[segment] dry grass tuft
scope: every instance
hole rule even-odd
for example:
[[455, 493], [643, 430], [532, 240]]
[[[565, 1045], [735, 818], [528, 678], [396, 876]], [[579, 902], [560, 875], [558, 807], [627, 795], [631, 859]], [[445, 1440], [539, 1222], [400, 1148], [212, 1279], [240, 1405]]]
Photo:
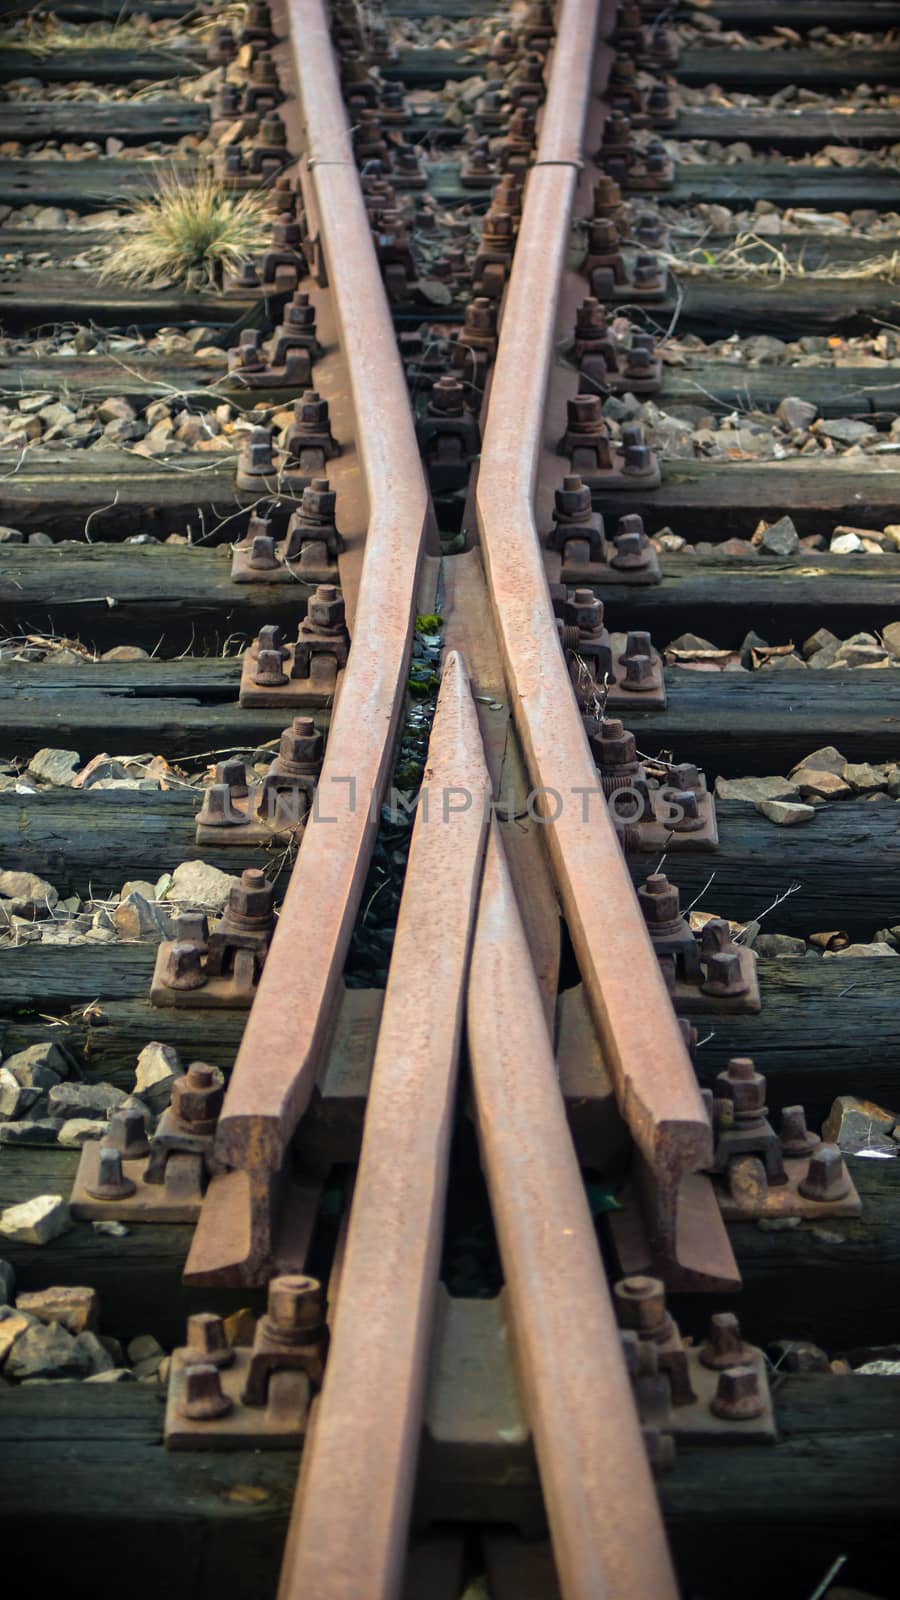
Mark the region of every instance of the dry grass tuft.
[[900, 278], [900, 252], [884, 253], [854, 262], [824, 264], [814, 269], [806, 269], [801, 256], [792, 262], [785, 251], [769, 239], [753, 232], [737, 235], [733, 245], [715, 252], [700, 244], [677, 255], [664, 255], [663, 259], [676, 276], [707, 276], [711, 273], [734, 279], [748, 280], [777, 278], [779, 282], [791, 278], [815, 279], [819, 281], [880, 280], [895, 282]]
[[124, 237], [99, 274], [103, 280], [113, 279], [134, 287], [157, 288], [180, 286], [196, 290], [220, 287], [224, 273], [238, 269], [241, 263], [265, 247], [271, 237], [272, 215], [270, 198], [264, 191], [229, 194], [212, 175], [203, 173], [184, 178], [174, 171], [161, 178], [154, 194], [131, 201], [130, 214], [124, 219]]

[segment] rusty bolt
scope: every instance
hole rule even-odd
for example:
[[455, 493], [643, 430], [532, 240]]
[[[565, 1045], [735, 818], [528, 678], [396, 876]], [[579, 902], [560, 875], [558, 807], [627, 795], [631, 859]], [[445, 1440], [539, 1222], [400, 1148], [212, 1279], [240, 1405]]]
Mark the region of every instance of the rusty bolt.
[[277, 111], [271, 110], [263, 115], [260, 123], [257, 141], [260, 145], [276, 147], [286, 146], [287, 139], [284, 121]]
[[485, 335], [493, 335], [496, 331], [496, 314], [493, 302], [486, 296], [477, 296], [466, 304], [464, 315], [464, 331]]
[[322, 1322], [322, 1303], [321, 1286], [318, 1280], [305, 1275], [294, 1274], [276, 1277], [269, 1281], [267, 1305], [267, 1331], [286, 1342], [298, 1344], [305, 1343], [318, 1332]]
[[138, 1159], [148, 1155], [150, 1149], [146, 1125], [143, 1113], [137, 1109], [127, 1109], [110, 1112], [107, 1129], [103, 1143], [116, 1149], [123, 1160]]
[[315, 390], [305, 391], [302, 397], [294, 402], [294, 411], [295, 427], [302, 433], [306, 432], [318, 434], [329, 430], [329, 409], [327, 400], [323, 399]]
[[[699, 770], [696, 766], [690, 763], [678, 763], [668, 769], [670, 781], [680, 790], [693, 790], [697, 792], [702, 792], [704, 787]], [[730, 941], [730, 931], [728, 935]]]
[[272, 247], [276, 250], [296, 250], [300, 247], [302, 235], [300, 226], [296, 219], [289, 213], [284, 213], [278, 217], [272, 225]]
[[317, 627], [332, 630], [340, 629], [345, 621], [345, 605], [341, 591], [331, 584], [320, 584], [310, 598], [308, 604], [307, 616], [310, 623]]
[[254, 683], [261, 687], [279, 687], [288, 681], [287, 676], [284, 671], [281, 651], [258, 648], [254, 670]]
[[[733, 942], [728, 922], [722, 918], [711, 918], [703, 927], [701, 934], [701, 947], [704, 956], [732, 949]], [[688, 788], [694, 787], [688, 784]]]
[[644, 883], [638, 889], [638, 898], [647, 926], [651, 928], [677, 923], [680, 919], [680, 890], [662, 873], [655, 873], [648, 876]]
[[798, 1185], [799, 1193], [806, 1198], [823, 1203], [828, 1203], [842, 1199], [849, 1193], [851, 1185], [840, 1149], [836, 1144], [823, 1144], [811, 1155], [807, 1175]]
[[750, 1420], [759, 1416], [765, 1411], [765, 1400], [760, 1383], [758, 1370], [752, 1366], [741, 1365], [728, 1368], [720, 1372], [716, 1393], [710, 1404], [713, 1414], [725, 1420], [734, 1421]]
[[179, 1407], [180, 1414], [187, 1419], [196, 1422], [214, 1421], [232, 1411], [232, 1402], [222, 1391], [219, 1369], [209, 1362], [188, 1364], [184, 1369], [183, 1384], [183, 1395]]
[[240, 366], [244, 370], [254, 370], [261, 369], [265, 364], [261, 350], [262, 332], [257, 329], [246, 329], [241, 332], [238, 349]]
[[270, 571], [278, 567], [279, 563], [275, 553], [275, 541], [272, 536], [258, 535], [251, 540], [248, 558], [248, 565], [255, 571]]
[[619, 248], [619, 236], [615, 221], [611, 218], [598, 217], [594, 219], [591, 224], [590, 245], [592, 254], [613, 255], [617, 253]]
[[653, 458], [650, 448], [641, 442], [640, 444], [626, 444], [624, 448], [623, 471], [628, 474], [641, 475], [648, 473], [652, 470]]
[[128, 1198], [136, 1192], [136, 1184], [123, 1174], [121, 1151], [112, 1144], [104, 1143], [99, 1150], [98, 1166], [96, 1179], [90, 1184], [86, 1185], [87, 1191], [93, 1198], [112, 1201]]
[[716, 1075], [716, 1098], [727, 1099], [733, 1103], [736, 1114], [756, 1115], [765, 1112], [766, 1078], [756, 1071], [752, 1057], [736, 1057], [730, 1059], [725, 1069]]
[[554, 492], [556, 519], [568, 522], [587, 522], [592, 514], [591, 494], [589, 489], [578, 474], [566, 474], [563, 479], [562, 487]]
[[656, 257], [651, 255], [644, 255], [637, 258], [634, 271], [634, 282], [636, 287], [650, 288], [660, 278], [660, 268]]
[[642, 345], [635, 345], [628, 351], [626, 366], [626, 375], [634, 377], [639, 377], [649, 371], [653, 364], [653, 353]]
[[273, 889], [263, 870], [258, 868], [248, 868], [242, 872], [240, 882], [229, 890], [226, 915], [229, 919], [236, 916], [245, 919], [268, 919], [271, 914], [273, 899]]
[[740, 954], [737, 950], [717, 952], [705, 958], [706, 968], [706, 976], [701, 986], [703, 992], [710, 995], [729, 998], [745, 994], [750, 986], [743, 976]]
[[322, 757], [322, 737], [316, 728], [314, 720], [311, 716], [294, 717], [289, 728], [284, 730], [280, 738], [278, 760], [292, 766], [316, 766]]
[[283, 644], [280, 625], [268, 624], [260, 628], [256, 643], [259, 651], [266, 651], [277, 652], [282, 658], [286, 658], [289, 652]]
[[457, 417], [464, 414], [464, 392], [462, 383], [450, 375], [439, 378], [432, 388], [430, 400], [430, 409], [439, 415]]
[[[703, 828], [704, 820], [700, 812], [697, 793], [691, 789], [681, 791], [669, 786], [665, 792], [665, 798], [672, 807], [677, 807], [680, 813], [669, 825], [674, 831], [684, 833], [694, 832]], [[740, 966], [738, 962], [738, 972], [740, 975]]]
[[226, 786], [234, 797], [246, 797], [248, 790], [246, 767], [245, 762], [239, 759], [230, 759], [216, 765], [215, 770], [215, 781]]
[[313, 520], [333, 527], [336, 509], [336, 493], [331, 487], [329, 479], [315, 479], [303, 489], [301, 500], [301, 512], [304, 520]]
[[748, 1348], [741, 1336], [738, 1319], [733, 1312], [725, 1312], [711, 1315], [707, 1342], [702, 1345], [699, 1354], [700, 1362], [707, 1368], [722, 1370], [742, 1365], [747, 1360]]
[[781, 1115], [780, 1142], [784, 1155], [791, 1157], [801, 1157], [809, 1155], [821, 1144], [820, 1138], [807, 1128], [805, 1109], [801, 1104], [783, 1108]]
[[585, 338], [596, 338], [605, 335], [607, 331], [607, 322], [604, 308], [596, 298], [590, 296], [585, 298], [577, 308], [575, 328], [576, 337]]
[[197, 989], [207, 982], [202, 966], [202, 950], [197, 944], [184, 940], [176, 940], [167, 949], [162, 980], [166, 987], [181, 990]]
[[204, 1363], [216, 1367], [232, 1366], [235, 1358], [234, 1349], [228, 1344], [223, 1318], [215, 1313], [201, 1312], [189, 1316], [187, 1323], [187, 1346], [184, 1359], [192, 1363]]
[[652, 690], [655, 685], [654, 663], [650, 655], [633, 655], [626, 658], [626, 670], [623, 687], [633, 692], [644, 692]]
[[236, 817], [233, 809], [231, 792], [227, 785], [217, 782], [207, 785], [197, 820], [201, 825], [209, 827], [226, 827], [241, 819]]
[[646, 1275], [635, 1275], [620, 1280], [614, 1284], [613, 1294], [617, 1318], [621, 1327], [638, 1331], [642, 1337], [657, 1343], [663, 1342], [670, 1330], [671, 1321], [666, 1309], [665, 1289], [661, 1280]]
[[175, 921], [175, 936], [176, 942], [184, 942], [204, 947], [208, 944], [209, 934], [208, 920], [206, 914], [198, 908], [186, 908], [179, 911]]
[[298, 290], [294, 294], [292, 300], [285, 309], [284, 316], [284, 323], [293, 329], [302, 328], [314, 333], [316, 317], [315, 308], [310, 304], [309, 296], [306, 292]]
[[647, 540], [643, 532], [621, 531], [614, 536], [615, 552], [611, 558], [611, 564], [614, 568], [622, 570], [639, 570], [651, 565], [653, 557]]
[[595, 633], [603, 629], [604, 613], [604, 605], [589, 588], [576, 588], [572, 593], [566, 607], [566, 618], [582, 632]]
[[190, 1065], [185, 1076], [175, 1081], [172, 1088], [171, 1109], [180, 1120], [191, 1125], [198, 1136], [212, 1133], [224, 1099], [224, 1077], [220, 1070], [203, 1062], [195, 1062]]
[[602, 416], [601, 404], [598, 396], [581, 393], [567, 401], [567, 431], [572, 434], [583, 435], [595, 435], [600, 434], [606, 436], [608, 431]]
[[272, 429], [268, 427], [253, 427], [249, 439], [240, 453], [239, 465], [241, 470], [253, 474], [263, 475], [274, 470], [272, 435]]
[[636, 743], [634, 735], [624, 727], [619, 719], [608, 719], [603, 722], [595, 739], [600, 755], [600, 764], [605, 768], [633, 765], [636, 761]]

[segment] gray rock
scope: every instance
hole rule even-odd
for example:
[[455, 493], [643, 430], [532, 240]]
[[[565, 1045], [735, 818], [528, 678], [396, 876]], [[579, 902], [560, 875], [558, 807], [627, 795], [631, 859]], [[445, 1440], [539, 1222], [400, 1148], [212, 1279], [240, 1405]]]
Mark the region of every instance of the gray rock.
[[835, 635], [825, 628], [820, 628], [803, 643], [803, 653], [807, 660], [811, 660], [823, 651], [830, 651], [832, 660], [840, 647], [841, 642]]
[[883, 1156], [895, 1156], [900, 1154], [900, 1149], [890, 1136], [897, 1120], [894, 1114], [874, 1102], [847, 1095], [835, 1098], [821, 1131], [823, 1139], [830, 1143], [837, 1143], [844, 1153], [857, 1155], [866, 1151], [873, 1151]]
[[872, 423], [852, 418], [839, 418], [822, 421], [816, 431], [833, 441], [847, 446], [878, 438], [878, 430]]
[[85, 1378], [93, 1369], [92, 1351], [81, 1343], [83, 1335], [76, 1338], [57, 1322], [47, 1325], [38, 1323], [26, 1329], [16, 1341], [5, 1363], [4, 1372], [6, 1376], [20, 1382], [38, 1378]]
[[51, 1115], [67, 1119], [75, 1117], [105, 1119], [108, 1111], [118, 1108], [126, 1098], [124, 1092], [112, 1084], [100, 1082], [91, 1084], [85, 1083], [66, 1083], [58, 1085], [49, 1091], [48, 1102]]
[[838, 776], [843, 776], [843, 770], [847, 763], [846, 758], [835, 746], [822, 747], [811, 753], [794, 767], [789, 775], [793, 778], [796, 773], [803, 769], [810, 769], [820, 772], [830, 772]]
[[793, 958], [806, 957], [806, 945], [804, 939], [777, 933], [775, 934], [760, 934], [757, 939], [754, 948], [761, 957], [768, 958]]
[[791, 826], [810, 821], [815, 815], [815, 807], [796, 801], [788, 801], [773, 799], [764, 799], [757, 803], [757, 810], [771, 821], [782, 826]]
[[35, 1103], [40, 1097], [40, 1090], [24, 1088], [4, 1065], [0, 1070], [0, 1121], [10, 1122], [23, 1116]]
[[798, 798], [798, 786], [786, 778], [776, 776], [727, 779], [719, 776], [715, 782], [715, 793], [722, 800], [744, 800], [754, 804], [766, 800], [782, 799], [784, 800]]
[[59, 748], [45, 747], [38, 751], [28, 764], [28, 773], [39, 780], [59, 786], [69, 786], [82, 762], [78, 752]]
[[0, 1123], [0, 1146], [48, 1147], [57, 1145], [57, 1135], [64, 1124], [57, 1119], [43, 1118], [33, 1121], [25, 1120]]
[[87, 1330], [95, 1330], [99, 1314], [99, 1304], [96, 1290], [87, 1286], [70, 1286], [66, 1285], [22, 1293], [17, 1298], [16, 1309], [29, 1315], [44, 1324], [59, 1323], [75, 1336]]
[[31, 1327], [36, 1325], [35, 1319], [7, 1305], [0, 1307], [0, 1366], [4, 1363], [15, 1342]]
[[117, 420], [135, 420], [136, 412], [133, 406], [126, 398], [119, 396], [113, 396], [101, 401], [97, 407], [97, 416], [101, 422], [108, 423]]
[[112, 1219], [98, 1219], [91, 1222], [92, 1230], [100, 1235], [116, 1238], [125, 1238], [130, 1231], [122, 1222]]
[[149, 652], [141, 647], [133, 645], [118, 645], [102, 653], [100, 657], [100, 661], [133, 661], [149, 659]]
[[88, 1376], [84, 1381], [90, 1383], [121, 1383], [128, 1382], [132, 1383], [137, 1381], [134, 1372], [128, 1368], [112, 1367], [110, 1369], [96, 1372]]
[[230, 890], [239, 883], [237, 878], [201, 861], [191, 861], [179, 864], [174, 870], [171, 883], [165, 895], [166, 901], [217, 911], [224, 910]]
[[5, 1066], [22, 1086], [49, 1089], [68, 1076], [69, 1065], [60, 1048], [53, 1041], [44, 1041], [17, 1052], [6, 1059]]
[[116, 907], [112, 914], [112, 921], [120, 939], [137, 940], [144, 938], [154, 938], [158, 940], [169, 935], [170, 920], [163, 911], [137, 891], [131, 891]]
[[0, 913], [32, 917], [45, 914], [56, 906], [59, 896], [53, 886], [33, 873], [2, 869], [0, 873], [0, 896], [3, 900]]
[[769, 1348], [770, 1358], [779, 1371], [794, 1373], [830, 1372], [830, 1361], [826, 1352], [808, 1341], [803, 1340], [793, 1341], [775, 1341]]
[[787, 396], [779, 404], [776, 410], [776, 415], [786, 428], [794, 431], [808, 428], [818, 415], [818, 408], [810, 402], [793, 396]]
[[880, 957], [887, 956], [898, 958], [898, 952], [889, 945], [871, 942], [851, 944], [838, 951], [823, 951], [823, 959], [832, 959]]
[[185, 1073], [177, 1052], [172, 1046], [154, 1041], [145, 1046], [138, 1056], [135, 1079], [135, 1091], [145, 1099], [154, 1112], [160, 1112], [170, 1103], [173, 1083]]
[[5, 1209], [0, 1214], [0, 1234], [18, 1243], [41, 1245], [66, 1232], [72, 1225], [68, 1206], [58, 1194], [44, 1194]]
[[73, 1117], [59, 1123], [58, 1144], [64, 1148], [77, 1148], [92, 1139], [100, 1139], [106, 1135], [108, 1128], [106, 1120], [77, 1117]]
[[790, 517], [784, 516], [765, 530], [760, 543], [760, 549], [767, 554], [788, 557], [795, 554], [800, 546], [799, 535]]
[[94, 1377], [114, 1371], [115, 1364], [112, 1357], [96, 1334], [89, 1329], [76, 1334], [75, 1343], [80, 1353], [89, 1362], [87, 1377]]

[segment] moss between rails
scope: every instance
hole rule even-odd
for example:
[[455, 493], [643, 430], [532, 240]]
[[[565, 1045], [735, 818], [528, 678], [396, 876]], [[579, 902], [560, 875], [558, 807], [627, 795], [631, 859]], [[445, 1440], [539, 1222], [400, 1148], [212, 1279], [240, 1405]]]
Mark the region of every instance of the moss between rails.
[[391, 779], [392, 790], [382, 807], [380, 825], [345, 968], [345, 981], [349, 987], [385, 987], [414, 819], [414, 803], [423, 775], [440, 680], [441, 618], [434, 613], [417, 617], [408, 684], [407, 705]]

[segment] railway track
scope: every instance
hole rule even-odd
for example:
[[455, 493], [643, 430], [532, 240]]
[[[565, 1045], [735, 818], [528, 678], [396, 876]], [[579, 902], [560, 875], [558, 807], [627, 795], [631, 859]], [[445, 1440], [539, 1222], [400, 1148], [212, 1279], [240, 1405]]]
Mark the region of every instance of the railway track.
[[[166, 0], [64, 0], [51, 18], [22, 10], [0, 50], [0, 237], [2, 518], [0, 684], [11, 749], [0, 780], [2, 1254], [6, 1262], [0, 1419], [16, 1465], [2, 1480], [10, 1538], [33, 1532], [37, 1582], [92, 1583], [86, 1530], [150, 1592], [283, 1596], [729, 1595], [891, 1593], [893, 1487], [900, 1429], [892, 1376], [855, 1370], [896, 1356], [893, 977], [898, 749], [890, 701], [898, 680], [895, 253], [899, 193], [891, 159], [900, 8], [723, 3], [674, 15], [576, 0], [556, 6], [272, 4], [196, 14]], [[129, 210], [167, 187], [196, 210], [211, 170], [217, 204], [248, 200], [254, 246], [160, 282], [127, 275]], [[735, 1562], [735, 1539], [753, 1531], [754, 1563]]]

